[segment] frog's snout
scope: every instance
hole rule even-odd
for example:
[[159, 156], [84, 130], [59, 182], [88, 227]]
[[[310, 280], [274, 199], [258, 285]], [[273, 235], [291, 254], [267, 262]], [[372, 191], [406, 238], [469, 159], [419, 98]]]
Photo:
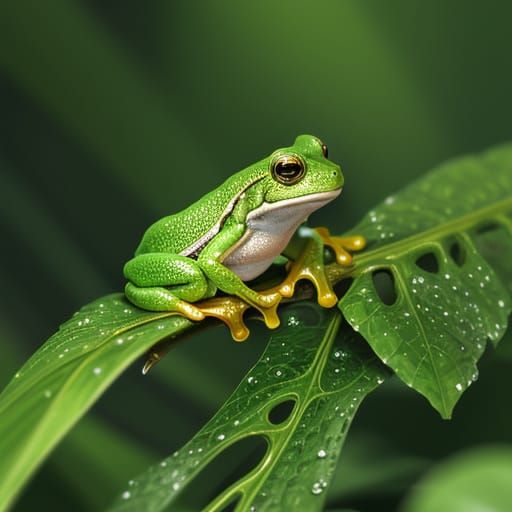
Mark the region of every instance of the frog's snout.
[[335, 183], [335, 188], [342, 188], [344, 184], [344, 179], [343, 175], [339, 166], [337, 166], [330, 172], [332, 173], [332, 177]]

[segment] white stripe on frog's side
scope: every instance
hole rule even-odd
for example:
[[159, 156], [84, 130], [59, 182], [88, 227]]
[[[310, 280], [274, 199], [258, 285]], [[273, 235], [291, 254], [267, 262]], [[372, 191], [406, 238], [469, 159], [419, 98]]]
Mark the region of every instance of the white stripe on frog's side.
[[245, 281], [251, 280], [262, 274], [283, 251], [299, 226], [314, 211], [336, 198], [341, 193], [341, 188], [333, 191], [317, 193], [273, 203], [264, 203], [249, 214], [246, 221], [247, 227], [243, 237], [223, 256], [223, 264]]
[[264, 176], [260, 176], [250, 182], [232, 198], [226, 207], [217, 223], [193, 244], [179, 253], [181, 255], [196, 259], [201, 250], [218, 234], [226, 219], [233, 211], [238, 201], [242, 199], [246, 191], [253, 185], [264, 178]]

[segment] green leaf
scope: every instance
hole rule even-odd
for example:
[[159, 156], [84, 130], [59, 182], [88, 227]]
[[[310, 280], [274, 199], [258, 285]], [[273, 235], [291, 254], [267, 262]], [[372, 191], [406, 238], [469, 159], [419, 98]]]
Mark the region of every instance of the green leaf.
[[[488, 338], [496, 344], [505, 333], [512, 304], [509, 291], [512, 286], [512, 274], [510, 270], [512, 222], [512, 145], [497, 148], [479, 156], [462, 158], [446, 163], [372, 210], [352, 231], [368, 238], [369, 249], [357, 257], [353, 269], [345, 274], [354, 278], [354, 283], [338, 305], [351, 325], [361, 333], [385, 364], [391, 367], [403, 381], [424, 395], [444, 418], [450, 418], [453, 407], [463, 392], [477, 377], [476, 363], [484, 351]], [[500, 246], [507, 253], [495, 254], [488, 262], [485, 258], [489, 251], [481, 251], [480, 230], [498, 228]], [[381, 297], [375, 275], [380, 271], [387, 272], [394, 282], [390, 297]], [[502, 262], [496, 270], [489, 264], [497, 260]]]
[[26, 363], [0, 396], [0, 510], [4, 510], [12, 501], [27, 479], [53, 447], [85, 412], [113, 380], [132, 362], [157, 342], [165, 337], [174, 336], [191, 326], [191, 322], [181, 317], [142, 311], [128, 303], [121, 294], [114, 294], [97, 300], [86, 306], [70, 320], [65, 323]]
[[403, 512], [436, 512], [440, 511], [461, 512], [509, 512], [512, 501], [512, 448], [508, 445], [479, 448], [459, 455], [441, 464], [421, 480], [421, 484], [415, 487], [403, 508]]
[[[337, 336], [341, 320], [339, 313], [306, 302], [290, 306], [283, 315], [283, 326], [272, 337], [266, 350], [230, 398], [205, 427], [180, 450], [130, 483], [113, 507], [113, 511], [158, 511], [175, 502], [179, 494], [191, 484], [211, 462], [228, 448], [245, 439], [264, 438], [268, 448], [255, 468], [247, 473], [213, 499], [205, 510], [211, 511], [220, 510], [237, 499], [236, 510], [248, 510], [252, 505], [258, 510], [321, 510], [327, 486], [351, 421], [362, 399], [385, 379], [387, 371], [356, 334], [347, 327]], [[293, 410], [278, 422], [273, 415], [277, 408], [290, 401], [294, 401]], [[197, 508], [207, 505], [194, 503]]]

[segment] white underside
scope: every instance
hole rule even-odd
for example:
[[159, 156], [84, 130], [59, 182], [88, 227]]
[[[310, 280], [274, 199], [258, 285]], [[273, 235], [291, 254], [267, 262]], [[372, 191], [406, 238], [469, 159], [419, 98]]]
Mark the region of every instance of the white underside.
[[235, 273], [244, 281], [252, 280], [262, 274], [282, 252], [288, 244], [299, 225], [303, 223], [311, 213], [336, 198], [340, 194], [341, 188], [333, 191], [318, 193], [275, 203], [264, 203], [247, 216], [247, 229], [243, 236], [224, 258], [223, 264]]

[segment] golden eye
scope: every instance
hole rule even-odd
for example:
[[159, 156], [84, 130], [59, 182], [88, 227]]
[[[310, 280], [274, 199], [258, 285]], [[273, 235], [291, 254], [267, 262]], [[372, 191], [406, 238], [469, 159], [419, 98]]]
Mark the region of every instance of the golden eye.
[[272, 175], [277, 181], [285, 185], [291, 185], [298, 182], [305, 174], [305, 166], [303, 162], [299, 157], [292, 155], [285, 155], [276, 159], [272, 164]]

